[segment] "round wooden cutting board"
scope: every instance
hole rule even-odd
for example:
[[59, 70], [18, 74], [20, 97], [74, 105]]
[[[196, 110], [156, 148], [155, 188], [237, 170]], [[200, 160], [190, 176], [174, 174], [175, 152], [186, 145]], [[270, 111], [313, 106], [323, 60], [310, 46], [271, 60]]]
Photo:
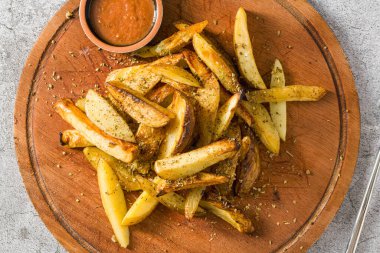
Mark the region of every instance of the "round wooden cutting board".
[[[239, 199], [237, 203], [254, 222], [256, 230], [252, 235], [241, 234], [223, 221], [210, 215], [188, 221], [182, 215], [161, 206], [149, 217], [141, 223], [131, 227], [131, 243], [128, 250], [121, 249], [111, 239], [113, 232], [102, 207], [95, 174], [83, 156], [81, 150], [69, 150], [59, 145], [59, 131], [72, 128], [52, 111], [52, 104], [61, 97], [77, 98], [85, 94], [86, 90], [102, 84], [109, 70], [124, 67], [137, 63], [131, 56], [113, 54], [100, 50], [87, 39], [81, 28], [77, 13], [79, 0], [72, 0], [62, 7], [40, 36], [25, 65], [18, 90], [15, 113], [15, 140], [20, 170], [27, 190], [32, 201], [44, 222], [57, 239], [71, 252], [237, 252], [296, 252], [305, 251], [317, 240], [334, 216], [341, 204], [349, 186], [356, 162], [360, 135], [360, 118], [357, 94], [350, 69], [340, 45], [323, 19], [306, 1], [296, 0], [164, 0], [164, 17], [163, 24], [156, 41], [164, 38], [175, 31], [172, 22], [181, 19], [196, 22], [209, 19], [207, 31], [213, 35], [229, 54], [233, 56], [232, 35], [235, 14], [239, 6], [246, 8], [257, 64], [267, 84], [274, 59], [279, 58], [283, 64], [288, 85], [293, 84], [320, 85], [330, 91], [320, 102], [288, 103], [288, 140], [282, 144], [280, 156], [271, 158], [262, 148], [263, 172], [257, 184], [255, 193], [247, 198]], [[75, 14], [70, 20], [65, 17], [67, 10]], [[126, 194], [131, 203], [137, 196], [133, 194]]]

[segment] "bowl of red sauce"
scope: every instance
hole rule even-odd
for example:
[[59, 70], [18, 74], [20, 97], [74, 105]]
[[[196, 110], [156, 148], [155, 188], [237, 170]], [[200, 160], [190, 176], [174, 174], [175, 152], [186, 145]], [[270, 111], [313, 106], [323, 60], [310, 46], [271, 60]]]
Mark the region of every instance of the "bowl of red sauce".
[[125, 53], [134, 51], [146, 45], [152, 40], [159, 30], [162, 20], [163, 13], [162, 0], [81, 0], [79, 9], [79, 13], [81, 25], [87, 37], [98, 47], [111, 52], [120, 53]]

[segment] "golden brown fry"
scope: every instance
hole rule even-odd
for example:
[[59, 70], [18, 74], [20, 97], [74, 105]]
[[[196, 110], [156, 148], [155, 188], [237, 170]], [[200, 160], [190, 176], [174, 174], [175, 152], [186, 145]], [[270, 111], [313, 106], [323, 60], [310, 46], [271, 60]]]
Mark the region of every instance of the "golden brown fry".
[[75, 105], [76, 106], [82, 111], [85, 112], [85, 107], [86, 99], [84, 98], [80, 98], [76, 100]]
[[127, 111], [130, 116], [138, 122], [146, 125], [152, 127], [161, 127], [167, 124], [169, 120], [175, 117], [173, 113], [167, 109], [153, 102], [152, 102], [140, 95], [136, 94], [128, 90], [118, 88], [108, 84], [106, 87], [112, 96], [121, 103], [125, 111]]
[[253, 103], [278, 102], [301, 101], [317, 101], [321, 99], [327, 92], [324, 88], [316, 86], [292, 85], [289, 86], [281, 87], [264, 90], [256, 91], [251, 91], [246, 94], [248, 99]]
[[199, 187], [195, 188], [188, 192], [188, 193], [185, 200], [185, 217], [190, 220], [191, 219], [192, 219], [196, 212], [197, 208], [199, 208], [199, 202], [200, 202], [204, 192], [206, 188], [205, 186], [201, 186], [203, 187]]
[[195, 77], [185, 70], [183, 68], [172, 65], [163, 64], [159, 64], [150, 67], [150, 70], [154, 73], [161, 76], [166, 79], [172, 80], [179, 83], [194, 87], [200, 87], [198, 80], [194, 78]]
[[107, 153], [124, 162], [128, 163], [132, 161], [136, 158], [138, 151], [137, 145], [121, 140], [117, 139], [106, 134], [93, 124], [80, 109], [78, 109], [70, 99], [61, 99], [54, 105], [54, 109], [64, 120], [70, 124], [84, 136], [88, 140], [100, 149]]
[[210, 166], [235, 155], [239, 147], [235, 141], [226, 139], [208, 145], [189, 152], [156, 161], [154, 165], [154, 169], [157, 174], [161, 177], [165, 179], [176, 179], [186, 177], [197, 173]]
[[155, 128], [148, 126], [144, 124], [140, 124], [137, 131], [135, 135], [135, 137], [139, 146], [140, 153], [140, 157], [138, 157], [142, 160], [149, 160], [153, 158], [157, 153], [159, 149], [161, 143], [165, 137], [165, 130], [162, 128]]
[[147, 94], [147, 98], [150, 100], [155, 102], [166, 108], [168, 106], [169, 106], [172, 101], [172, 98], [175, 91], [175, 89], [169, 85], [163, 85], [151, 91]]
[[[175, 210], [183, 214], [185, 213], [185, 199], [180, 195], [173, 192], [171, 192], [159, 197], [158, 198], [160, 202], [160, 203], [171, 209]], [[199, 207], [196, 210], [195, 215], [200, 216], [205, 214], [205, 210], [203, 208]]]
[[251, 136], [244, 136], [242, 139], [241, 143], [241, 147], [239, 151], [239, 163], [243, 161], [247, 155], [248, 152], [252, 141], [253, 140], [249, 137]]
[[245, 215], [238, 210], [232, 208], [224, 207], [222, 204], [218, 202], [201, 200], [200, 202], [200, 206], [227, 222], [237, 229], [239, 232], [246, 233], [252, 233], [254, 230], [251, 220], [244, 216]]
[[176, 32], [176, 33], [154, 46], [150, 47], [145, 47], [136, 51], [134, 54], [144, 58], [159, 56], [162, 56], [172, 54], [178, 52], [183, 48], [190, 43], [192, 38], [193, 38], [194, 34], [202, 32], [205, 27], [207, 26], [208, 22], [206, 19], [205, 21], [186, 27], [184, 30]]
[[143, 191], [133, 204], [129, 209], [123, 219], [121, 224], [125, 226], [129, 226], [134, 225], [141, 222], [142, 221], [152, 213], [158, 204], [159, 202], [156, 197], [150, 195], [147, 191]]
[[193, 38], [193, 45], [195, 50], [197, 54], [201, 59], [210, 69], [217, 77], [220, 81], [223, 86], [229, 91], [233, 93], [242, 93], [243, 89], [238, 80], [238, 76], [236, 72], [226, 61], [222, 55], [218, 52], [212, 46], [203, 36], [199, 34], [195, 34]]
[[71, 148], [82, 148], [84, 147], [95, 146], [87, 140], [78, 130], [66, 130], [62, 132], [60, 132], [60, 141], [61, 145]]

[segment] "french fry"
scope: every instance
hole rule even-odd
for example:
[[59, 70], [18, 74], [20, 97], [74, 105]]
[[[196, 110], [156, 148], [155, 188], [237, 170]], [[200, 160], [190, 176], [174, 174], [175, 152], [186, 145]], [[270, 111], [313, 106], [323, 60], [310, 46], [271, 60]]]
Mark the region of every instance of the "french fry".
[[[287, 120], [287, 111], [286, 102], [279, 102], [277, 103], [270, 103], [270, 113], [275, 127], [279, 134], [280, 138], [284, 141], [286, 140]], [[278, 59], [276, 59], [273, 67], [272, 72], [270, 88], [280, 88], [285, 87], [285, 77], [281, 63]]]
[[171, 36], [154, 46], [150, 47], [145, 47], [136, 51], [134, 54], [144, 58], [159, 56], [163, 56], [171, 54], [178, 52], [183, 48], [190, 43], [192, 38], [193, 38], [194, 34], [202, 32], [205, 27], [207, 26], [208, 22], [206, 19], [205, 21], [186, 27], [185, 29], [177, 32]]
[[240, 152], [239, 157], [239, 163], [243, 161], [247, 155], [248, 152], [252, 141], [253, 140], [249, 137], [251, 136], [244, 136], [242, 139], [241, 143], [241, 147], [239, 151]]
[[164, 78], [172, 80], [176, 82], [188, 85], [194, 87], [200, 87], [200, 85], [198, 81], [194, 78], [195, 77], [182, 68], [173, 65], [159, 64], [161, 65], [157, 65], [151, 66], [151, 71]]
[[134, 225], [141, 222], [142, 221], [152, 213], [158, 204], [159, 202], [156, 197], [151, 196], [147, 191], [143, 191], [133, 204], [129, 209], [123, 219], [121, 224], [125, 226], [129, 226]]
[[127, 123], [132, 124], [129, 126], [133, 126], [133, 120], [124, 109], [121, 103], [114, 98], [109, 92], [108, 94], [107, 92], [106, 97], [109, 102], [114, 108], [123, 118]]
[[107, 134], [118, 139], [133, 143], [137, 143], [136, 142], [135, 138], [127, 123], [123, 118], [111, 104], [104, 98], [94, 90], [90, 89], [87, 93], [86, 97], [85, 106], [85, 111], [88, 118], [99, 128]]
[[112, 96], [121, 103], [125, 111], [127, 111], [130, 116], [138, 122], [146, 125], [152, 127], [161, 127], [167, 124], [169, 120], [175, 117], [175, 116], [172, 112], [165, 108], [160, 106], [156, 103], [152, 102], [140, 95], [136, 94], [128, 90], [118, 88], [111, 85], [106, 85], [107, 89]]
[[192, 219], [198, 207], [204, 192], [206, 188], [205, 186], [201, 186], [201, 187], [196, 188], [189, 192], [186, 197], [185, 204], [185, 217], [190, 220], [191, 219]]
[[252, 87], [260, 89], [266, 89], [266, 86], [258, 70], [253, 53], [251, 41], [251, 37], [249, 34], [247, 22], [247, 16], [245, 11], [241, 6], [236, 14], [233, 39], [234, 43], [234, 47], [235, 51], [240, 72], [246, 80]]
[[76, 106], [82, 111], [85, 112], [85, 105], [86, 99], [84, 98], [80, 98], [76, 100], [75, 105]]
[[226, 61], [222, 55], [218, 52], [212, 46], [203, 36], [199, 34], [195, 34], [193, 38], [193, 46], [197, 54], [200, 58], [216, 76], [224, 87], [229, 91], [233, 93], [242, 93], [243, 89], [238, 80], [238, 76], [236, 72]]
[[[185, 199], [180, 195], [174, 192], [169, 192], [171, 193], [168, 193], [159, 197], [158, 198], [161, 204], [162, 204], [169, 208], [177, 211], [183, 214], [185, 213]], [[195, 215], [200, 216], [205, 214], [205, 210], [203, 208], [199, 207], [197, 207], [195, 214]]]
[[163, 140], [165, 137], [165, 130], [162, 128], [155, 128], [148, 126], [144, 124], [140, 124], [136, 133], [135, 136], [139, 146], [140, 154], [140, 159], [145, 160], [149, 160], [156, 156], [156, 155], [159, 150], [160, 145]]
[[93, 124], [80, 109], [78, 109], [70, 99], [61, 99], [54, 105], [54, 109], [64, 120], [70, 124], [83, 135], [83, 136], [97, 147], [107, 153], [124, 162], [128, 163], [132, 161], [136, 158], [138, 151], [137, 147], [135, 144], [120, 140], [106, 134]]
[[245, 233], [252, 233], [254, 230], [251, 220], [245, 217], [243, 213], [236, 209], [225, 207], [220, 203], [218, 202], [200, 200], [200, 206], [222, 219], [229, 223], [230, 224], [240, 232]]
[[95, 146], [87, 140], [78, 130], [66, 130], [62, 132], [60, 132], [60, 144], [63, 146], [71, 148], [82, 148], [84, 147]]
[[218, 140], [223, 134], [226, 131], [229, 126], [231, 121], [235, 114], [235, 112], [240, 100], [241, 94], [237, 93], [230, 97], [226, 103], [222, 105], [218, 111], [215, 123], [214, 131], [213, 136], [213, 140]]
[[176, 114], [176, 117], [172, 120], [169, 123], [166, 127], [166, 135], [160, 147], [160, 150], [158, 155], [158, 159], [165, 158], [174, 155], [183, 151], [188, 145], [191, 140], [193, 134], [195, 123], [194, 110], [192, 105], [188, 99], [183, 96], [178, 92], [175, 91], [172, 104], [167, 108]]
[[169, 85], [164, 85], [162, 86], [157, 88], [153, 90], [147, 94], [148, 99], [157, 103], [164, 107], [165, 107], [169, 106], [172, 101], [173, 95], [175, 91], [175, 89]]
[[103, 206], [106, 214], [111, 225], [114, 233], [120, 246], [124, 248], [128, 247], [129, 241], [129, 230], [127, 226], [121, 225], [123, 218], [127, 212], [127, 208], [123, 192], [119, 183], [116, 175], [111, 168], [104, 160], [100, 159], [97, 168], [98, 179], [99, 189]]
[[263, 103], [268, 102], [272, 103], [296, 101], [317, 101], [321, 99], [327, 92], [324, 88], [316, 86], [292, 85], [288, 85], [290, 86], [271, 88], [271, 89], [256, 91], [251, 91], [246, 94], [249, 101], [256, 103]]

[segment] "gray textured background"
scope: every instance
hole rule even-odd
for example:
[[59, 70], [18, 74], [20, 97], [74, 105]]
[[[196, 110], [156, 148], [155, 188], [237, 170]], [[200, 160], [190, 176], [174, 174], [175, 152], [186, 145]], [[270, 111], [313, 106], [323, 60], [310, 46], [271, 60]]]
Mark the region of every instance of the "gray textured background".
[[[48, 231], [38, 216], [25, 191], [18, 169], [13, 146], [13, 106], [20, 73], [30, 49], [45, 25], [65, 0], [0, 0], [0, 152], [0, 252], [66, 252]], [[310, 252], [343, 252], [345, 248], [364, 190], [374, 158], [374, 153], [380, 144], [378, 136], [380, 125], [380, 48], [380, 1], [366, 0], [311, 0], [312, 5], [318, 10], [327, 21], [340, 41], [350, 62], [355, 77], [360, 98], [362, 118], [362, 131], [360, 153], [357, 169], [349, 192], [338, 214], [325, 233], [317, 243], [311, 248]], [[358, 252], [380, 252], [380, 190], [375, 190], [371, 207], [359, 246]]]

